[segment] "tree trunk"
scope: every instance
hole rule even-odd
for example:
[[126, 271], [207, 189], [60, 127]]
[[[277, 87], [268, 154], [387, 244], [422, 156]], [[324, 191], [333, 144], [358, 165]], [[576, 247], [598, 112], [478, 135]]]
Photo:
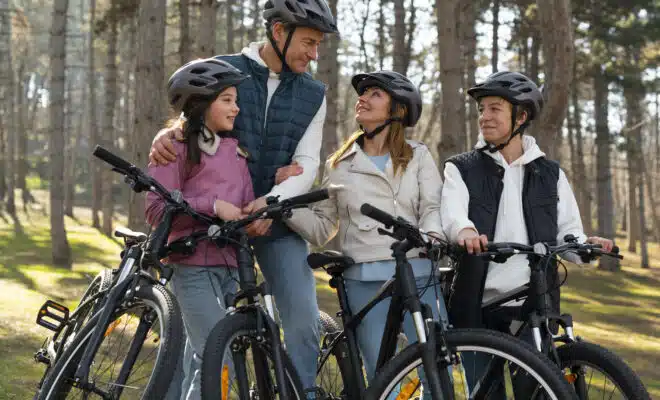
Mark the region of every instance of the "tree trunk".
[[21, 190], [21, 195], [24, 211], [27, 212], [27, 208], [32, 199], [27, 187], [26, 181], [28, 170], [28, 163], [27, 150], [28, 136], [25, 128], [26, 124], [26, 113], [27, 107], [26, 103], [27, 97], [25, 92], [29, 86], [29, 77], [26, 76], [25, 69], [26, 69], [25, 60], [20, 65], [16, 77], [17, 81], [16, 94], [16, 141], [17, 145], [16, 166], [16, 179], [15, 188]]
[[444, 161], [449, 157], [460, 152], [463, 148], [465, 141], [465, 122], [455, 117], [461, 113], [461, 105], [465, 100], [461, 91], [462, 75], [463, 75], [461, 51], [459, 40], [459, 29], [458, 25], [460, 0], [436, 0], [437, 26], [438, 32], [439, 56], [442, 61], [440, 66], [441, 70], [442, 100], [441, 130], [442, 136], [437, 148], [439, 158], [440, 170], [444, 169]]
[[226, 16], [226, 29], [227, 51], [228, 54], [232, 54], [235, 52], [235, 48], [234, 44], [235, 40], [234, 35], [234, 10], [235, 0], [226, 0], [225, 6]]
[[[584, 230], [590, 234], [593, 233], [591, 184], [589, 184], [590, 180], [587, 174], [587, 168], [585, 164], [584, 141], [582, 134], [581, 115], [582, 115], [579, 100], [578, 85], [573, 85], [571, 91], [573, 106], [573, 123], [575, 138], [574, 184], [573, 186], [577, 191], [578, 203], [583, 224]], [[574, 66], [574, 72], [577, 70]]]
[[6, 180], [6, 194], [5, 207], [6, 211], [16, 219], [15, 196], [16, 167], [15, 163], [16, 143], [15, 139], [16, 135], [16, 130], [14, 86], [13, 57], [12, 44], [11, 40], [12, 36], [12, 10], [9, 0], [0, 0], [0, 82], [3, 86], [0, 86], [2, 102], [1, 105], [4, 109], [3, 122], [6, 142], [4, 157], [5, 166], [4, 173]]
[[410, 15], [408, 23], [407, 30], [406, 47], [405, 47], [403, 63], [405, 73], [402, 74], [406, 75], [409, 68], [413, 53], [413, 42], [415, 38], [417, 20], [416, 19], [416, 7], [414, 1], [410, 1], [409, 8]]
[[[132, 154], [131, 161], [142, 169], [147, 166], [151, 139], [163, 124], [164, 100], [164, 51], [166, 0], [142, 0], [139, 9], [137, 44], [138, 42], [136, 81], [135, 121], [132, 144]], [[131, 200], [129, 206], [129, 226], [133, 229], [141, 229], [145, 228], [144, 209], [144, 196], [131, 193]]]
[[63, 211], [64, 189], [62, 184], [64, 176], [64, 107], [66, 35], [68, 0], [54, 0], [52, 25], [50, 39], [50, 69], [51, 73], [50, 102], [50, 136], [49, 147], [51, 179], [50, 184], [50, 214], [52, 259], [54, 266], [71, 267], [71, 253], [65, 228]]
[[544, 86], [546, 103], [543, 111], [534, 123], [534, 132], [541, 148], [547, 155], [548, 159], [559, 160], [558, 144], [560, 140], [561, 128], [566, 115], [570, 90], [572, 84], [574, 49], [573, 45], [571, 15], [569, 0], [537, 0], [538, 12], [544, 60], [545, 82]]
[[[250, 43], [258, 40], [259, 27], [262, 25], [262, 16], [261, 18], [262, 9], [259, 0], [252, 0], [252, 17], [253, 23], [248, 33], [248, 40]], [[337, 15], [335, 12], [333, 15]]]
[[[641, 268], [649, 268], [648, 239], [647, 231], [646, 227], [645, 208], [644, 180], [644, 176], [641, 172], [638, 176], [638, 199], [640, 236], [641, 258]], [[640, 160], [638, 164], [642, 164], [642, 160]]]
[[216, 0], [201, 0], [201, 6], [200, 10], [201, 14], [198, 39], [199, 43], [199, 56], [203, 58], [215, 56], [215, 52], [217, 15], [217, 4]]
[[384, 62], [386, 55], [386, 42], [385, 31], [386, 23], [385, 16], [386, 0], [380, 0], [380, 4], [379, 9], [377, 30], [378, 40], [377, 49], [379, 66], [379, 70], [384, 70]]
[[[104, 147], [110, 149], [114, 149], [115, 115], [115, 105], [117, 97], [117, 57], [118, 27], [117, 0], [112, 0], [109, 20], [107, 45], [107, 55], [105, 69], [105, 97], [103, 125], [103, 133], [102, 142]], [[102, 168], [102, 208], [103, 212], [102, 231], [106, 236], [112, 236], [113, 230], [114, 201], [113, 194], [114, 172], [109, 168]]]
[[[601, 65], [598, 63], [593, 65], [592, 69], [593, 75], [594, 97], [595, 121], [597, 156], [597, 190], [598, 212], [598, 226], [599, 236], [615, 239], [614, 214], [614, 207], [612, 195], [612, 179], [610, 163], [610, 135], [608, 125], [608, 112], [609, 110], [607, 98], [608, 90], [608, 83], [606, 77], [601, 69]], [[599, 262], [599, 268], [607, 270], [616, 270], [620, 269], [620, 265], [617, 259], [610, 257], [602, 257]]]
[[[466, 89], [472, 87], [476, 84], [475, 76], [477, 67], [476, 55], [477, 45], [477, 35], [476, 31], [477, 13], [478, 13], [477, 6], [474, 2], [467, 0], [463, 4], [464, 14], [464, 20], [465, 24], [462, 28], [463, 34], [463, 41], [465, 52]], [[477, 103], [473, 101], [468, 101], [468, 119], [467, 126], [468, 148], [473, 148], [476, 144], [479, 133], [478, 120], [478, 114]]]
[[77, 137], [76, 128], [74, 128], [73, 93], [73, 77], [67, 83], [67, 88], [65, 120], [65, 153], [64, 186], [65, 190], [64, 205], [64, 214], [74, 219], [73, 208], [75, 192], [75, 174], [76, 146], [79, 141]]
[[[96, 11], [96, 0], [90, 0], [89, 40], [88, 55], [89, 70], [88, 77], [89, 95], [88, 118], [90, 141], [90, 147], [93, 148], [98, 144], [100, 144], [98, 131], [96, 86], [95, 55], [95, 50], [94, 45], [96, 37], [93, 27], [95, 23]], [[89, 155], [89, 167], [91, 178], [91, 195], [92, 201], [91, 205], [92, 219], [92, 226], [97, 229], [101, 228], [99, 216], [101, 209], [102, 186], [100, 161], [95, 158], [90, 150]]]
[[[339, 86], [339, 75], [340, 67], [338, 60], [339, 39], [338, 35], [330, 35], [322, 42], [319, 50], [320, 58], [318, 64], [317, 78], [326, 84], [327, 88], [326, 93], [326, 118], [323, 130], [323, 141], [321, 149], [321, 159], [319, 176], [323, 177], [325, 161], [329, 155], [338, 148], [338, 132], [339, 122], [338, 118]], [[328, 4], [334, 15], [337, 15], [337, 6], [338, 0], [329, 0]]]
[[660, 241], [660, 216], [657, 209], [658, 204], [656, 200], [654, 189], [653, 179], [649, 171], [648, 163], [644, 159], [642, 168], [644, 172], [643, 177], [646, 183], [646, 187], [648, 192], [649, 204], [653, 221], [654, 233], [655, 241]]
[[189, 0], [179, 0], [180, 26], [180, 40], [179, 44], [180, 64], [182, 65], [186, 63], [191, 60], [191, 51], [190, 28]]
[[406, 66], [405, 66], [406, 36], [406, 27], [405, 20], [406, 14], [404, 4], [404, 0], [393, 0], [394, 8], [394, 25], [392, 42], [393, 40], [393, 70], [402, 74], [405, 75]]
[[499, 22], [500, 0], [494, 0], [493, 3], [492, 14], [493, 18], [492, 25], [492, 35], [491, 58], [491, 73], [494, 73], [498, 71], [499, 39]]

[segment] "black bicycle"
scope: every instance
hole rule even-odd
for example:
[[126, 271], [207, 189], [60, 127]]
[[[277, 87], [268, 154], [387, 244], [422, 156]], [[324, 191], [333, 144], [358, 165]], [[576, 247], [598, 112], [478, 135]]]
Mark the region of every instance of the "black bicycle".
[[[219, 321], [209, 335], [203, 355], [202, 378], [202, 395], [204, 399], [227, 399], [231, 398], [246, 399], [305, 399], [306, 395], [291, 361], [282, 348], [280, 329], [275, 319], [274, 305], [269, 285], [266, 280], [258, 285], [253, 253], [248, 243], [248, 237], [243, 228], [258, 219], [282, 220], [289, 217], [293, 209], [305, 207], [309, 204], [329, 198], [327, 188], [280, 201], [275, 198], [268, 198], [266, 207], [243, 219], [226, 223], [213, 232], [213, 241], [236, 245], [237, 249], [238, 272], [240, 291], [225, 296], [228, 313], [226, 317]], [[320, 323], [327, 330], [332, 330], [331, 318], [322, 312]]]
[[222, 223], [219, 219], [195, 212], [185, 201], [179, 191], [169, 191], [138, 168], [101, 147], [96, 146], [94, 155], [112, 166], [113, 170], [125, 176], [125, 180], [136, 193], [150, 191], [161, 197], [166, 205], [161, 221], [150, 235], [128, 230], [116, 230], [115, 235], [124, 239], [125, 247], [121, 254], [122, 260], [118, 268], [108, 276], [106, 272], [90, 286], [76, 310], [71, 314], [63, 305], [48, 301], [39, 312], [37, 323], [56, 332], [53, 337], [35, 358], [49, 365], [35, 397], [39, 399], [92, 398], [112, 399], [127, 398], [158, 399], [165, 397], [182, 347], [183, 325], [178, 304], [165, 286], [173, 274], [173, 269], [159, 261], [171, 254], [194, 251], [195, 241], [190, 239], [166, 244], [174, 216], [185, 214], [212, 227]]
[[[464, 250], [441, 240], [434, 244], [425, 239], [425, 234], [404, 219], [395, 217], [365, 203], [361, 208], [362, 213], [384, 224], [391, 232], [379, 227], [379, 232], [393, 237], [397, 240], [392, 246], [392, 253], [396, 263], [396, 273], [366, 306], [355, 312], [349, 308], [343, 274], [354, 263], [352, 259], [336, 252], [312, 253], [307, 259], [312, 269], [323, 268], [331, 277], [329, 285], [337, 291], [344, 331], [325, 337], [318, 374], [320, 385], [316, 398], [329, 399], [464, 399], [489, 399], [514, 398], [510, 389], [504, 398], [493, 390], [501, 386], [511, 388], [511, 381], [524, 378], [534, 384], [531, 399], [574, 399], [573, 390], [555, 365], [527, 344], [511, 336], [494, 331], [473, 329], [447, 329], [433, 320], [431, 306], [422, 303], [406, 253], [415, 248], [424, 248], [425, 256], [437, 261], [446, 256], [461, 254]], [[374, 379], [367, 388], [356, 338], [357, 327], [374, 306], [387, 298], [391, 300]], [[408, 338], [408, 345], [396, 355], [403, 318], [406, 311], [413, 317], [417, 334], [417, 338]], [[500, 375], [479, 373], [491, 365], [497, 365]], [[478, 365], [467, 361], [478, 359], [484, 364]], [[468, 385], [466, 376], [471, 376], [475, 379]]]
[[[576, 236], [568, 235], [564, 239], [564, 244], [553, 246], [546, 243], [527, 245], [516, 243], [489, 243], [487, 251], [478, 255], [502, 263], [514, 254], [524, 254], [528, 256], [531, 272], [529, 284], [496, 297], [482, 305], [482, 312], [484, 319], [505, 315], [504, 320], [515, 319], [524, 323], [512, 334], [519, 336], [530, 333], [536, 349], [550, 357], [563, 371], [566, 380], [572, 384], [580, 399], [617, 399], [640, 400], [651, 399], [640, 379], [630, 367], [619, 357], [610, 351], [596, 344], [587, 342], [574, 334], [572, 316], [568, 314], [559, 314], [552, 311], [550, 291], [557, 288], [549, 287], [546, 271], [559, 263], [558, 256], [572, 252], [581, 257], [583, 261], [588, 262], [602, 256], [608, 256], [623, 259], [616, 246], [610, 254], [603, 251], [598, 244], [578, 243]], [[554, 327], [562, 327], [562, 334], [553, 335]]]

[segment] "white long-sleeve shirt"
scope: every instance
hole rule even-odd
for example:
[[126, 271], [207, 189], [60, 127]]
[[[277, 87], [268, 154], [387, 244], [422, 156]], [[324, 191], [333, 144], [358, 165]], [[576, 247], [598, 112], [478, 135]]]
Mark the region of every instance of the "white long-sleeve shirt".
[[[522, 203], [522, 194], [525, 165], [540, 157], [545, 156], [532, 136], [523, 136], [524, 155], [509, 165], [500, 152], [492, 153], [484, 152], [494, 159], [496, 163], [504, 168], [503, 187], [499, 205], [493, 242], [513, 242], [529, 244]], [[442, 225], [449, 240], [456, 241], [460, 231], [466, 228], [475, 228], [474, 223], [468, 219], [469, 195], [468, 190], [457, 167], [451, 163], [445, 163], [444, 182], [441, 205]], [[483, 301], [486, 302], [496, 296], [524, 285], [530, 281], [530, 271], [526, 255], [514, 255], [502, 264], [490, 262], [485, 285]], [[557, 242], [562, 243], [565, 235], [573, 233], [581, 243], [586, 240], [576, 199], [564, 172], [560, 169], [558, 181], [558, 227]], [[475, 148], [486, 144], [481, 137]]]
[[[266, 196], [280, 196], [281, 200], [308, 192], [311, 188], [316, 178], [320, 162], [320, 153], [323, 136], [323, 129], [326, 113], [326, 100], [324, 96], [323, 101], [316, 114], [300, 140], [293, 155], [292, 161], [296, 162], [304, 169], [300, 175], [291, 177], [279, 184], [274, 186]], [[266, 68], [267, 66], [259, 54], [259, 50], [266, 42], [253, 42], [242, 50], [243, 54]], [[273, 71], [269, 71], [269, 77], [267, 83], [267, 100], [265, 114], [266, 116], [271, 99], [280, 82], [279, 75]], [[263, 119], [265, 124], [266, 118]]]

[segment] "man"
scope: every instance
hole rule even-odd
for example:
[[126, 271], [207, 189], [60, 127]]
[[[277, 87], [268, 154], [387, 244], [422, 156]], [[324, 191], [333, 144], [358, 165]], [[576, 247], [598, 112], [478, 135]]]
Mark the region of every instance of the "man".
[[[268, 42], [250, 43], [240, 54], [218, 56], [252, 77], [238, 86], [238, 105], [241, 110], [235, 121], [234, 132], [240, 144], [248, 152], [248, 162], [256, 199], [242, 210], [247, 214], [265, 206], [267, 196], [278, 196], [282, 199], [308, 192], [314, 182], [318, 168], [323, 125], [326, 113], [325, 86], [305, 72], [310, 62], [318, 58], [318, 48], [326, 33], [338, 33], [335, 20], [324, 0], [311, 1], [299, 0], [268, 0], [265, 5], [263, 15], [266, 21]], [[287, 349], [305, 387], [311, 389], [314, 385], [319, 347], [318, 314], [314, 276], [306, 263], [307, 249], [306, 242], [283, 224], [267, 220], [254, 221], [248, 228], [248, 233], [255, 237], [254, 244], [255, 254], [263, 275], [270, 284], [277, 303]], [[151, 162], [166, 163], [174, 159], [171, 137], [181, 138], [180, 129], [164, 129], [156, 136], [150, 157]], [[291, 177], [278, 184], [274, 181], [278, 171]], [[197, 361], [201, 360], [201, 349], [194, 349]]]

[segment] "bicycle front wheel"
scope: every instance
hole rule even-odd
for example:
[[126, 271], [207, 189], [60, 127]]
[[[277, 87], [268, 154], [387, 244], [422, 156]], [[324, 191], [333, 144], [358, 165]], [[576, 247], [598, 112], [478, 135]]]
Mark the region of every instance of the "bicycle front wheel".
[[574, 342], [559, 346], [557, 350], [560, 361], [561, 367], [567, 380], [573, 384], [580, 400], [597, 399], [642, 400], [650, 400], [651, 398], [640, 379], [635, 373], [623, 360], [613, 353], [598, 345], [586, 342]]
[[[494, 331], [475, 329], [452, 329], [444, 333], [447, 345], [457, 353], [457, 362], [451, 365], [451, 378], [449, 393], [453, 393], [455, 399], [490, 399], [494, 400], [511, 399], [549, 399], [554, 400], [575, 399], [575, 393], [556, 366], [547, 358], [527, 344], [511, 336]], [[432, 399], [430, 391], [425, 391], [422, 357], [422, 347], [418, 342], [405, 349], [380, 370], [368, 391], [368, 399]], [[440, 343], [442, 333], [438, 332], [438, 343]], [[446, 368], [445, 364], [439, 362], [439, 368]]]
[[[242, 400], [265, 399], [283, 399], [277, 386], [274, 368], [272, 345], [264, 325], [258, 332], [256, 312], [233, 314], [219, 321], [210, 333], [204, 350], [201, 381], [203, 400], [220, 399], [238, 399]], [[298, 376], [286, 352], [282, 349], [282, 361], [289, 399], [304, 400], [305, 398]]]
[[70, 346], [63, 352], [46, 381], [39, 395], [39, 400], [82, 399], [149, 399], [164, 398], [170, 383], [182, 345], [183, 325], [178, 305], [171, 294], [161, 285], [144, 285], [138, 287], [132, 300], [118, 307], [113, 316], [112, 321], [107, 327], [102, 327], [104, 338], [92, 361], [87, 382], [81, 383], [75, 382], [74, 376], [87, 345], [96, 329], [100, 313], [95, 314], [75, 337]]

